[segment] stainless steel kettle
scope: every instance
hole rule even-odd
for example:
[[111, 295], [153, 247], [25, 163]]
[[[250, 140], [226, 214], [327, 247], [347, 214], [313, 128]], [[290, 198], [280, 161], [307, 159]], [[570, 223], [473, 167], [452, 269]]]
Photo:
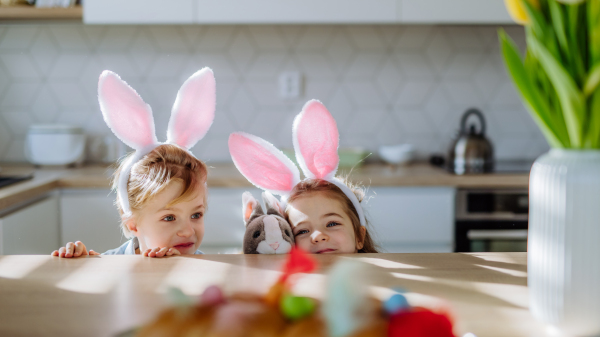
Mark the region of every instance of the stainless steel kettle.
[[[485, 136], [486, 124], [483, 114], [477, 109], [472, 108], [466, 111], [461, 118], [460, 131], [457, 137], [452, 143], [449, 149], [447, 164], [447, 168], [449, 171], [459, 175], [466, 174], [491, 172], [494, 166], [493, 151], [491, 143]], [[480, 131], [476, 133], [476, 127], [472, 124], [467, 128], [467, 120], [472, 115], [478, 116], [480, 124]]]

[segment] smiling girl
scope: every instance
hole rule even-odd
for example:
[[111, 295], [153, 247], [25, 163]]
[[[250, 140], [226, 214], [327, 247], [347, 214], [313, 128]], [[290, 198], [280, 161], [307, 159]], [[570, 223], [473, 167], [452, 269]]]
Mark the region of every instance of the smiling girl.
[[[285, 212], [293, 230], [296, 246], [308, 252], [317, 254], [334, 253], [378, 253], [377, 248], [366, 226], [362, 226], [355, 208], [350, 200], [338, 186], [325, 180], [313, 179], [306, 179], [295, 186], [289, 198]], [[364, 194], [363, 190], [355, 187], [349, 186], [359, 201], [363, 200]]]
[[297, 246], [311, 253], [376, 253], [377, 249], [367, 229], [368, 224], [361, 203], [365, 193], [336, 176], [339, 162], [338, 148], [339, 142], [339, 134], [335, 120], [322, 103], [317, 100], [309, 100], [295, 118], [292, 130], [292, 139], [297, 163], [306, 178], [301, 180], [298, 168], [287, 156], [272, 144], [259, 137], [242, 132], [231, 133], [229, 140], [229, 149], [234, 163], [238, 169], [251, 183], [267, 192], [281, 196], [279, 207], [286, 216], [291, 225]]

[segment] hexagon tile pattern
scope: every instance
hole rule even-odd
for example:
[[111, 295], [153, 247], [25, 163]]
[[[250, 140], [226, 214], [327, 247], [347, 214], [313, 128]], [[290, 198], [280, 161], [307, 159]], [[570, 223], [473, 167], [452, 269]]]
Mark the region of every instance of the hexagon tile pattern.
[[[505, 71], [499, 51], [495, 28], [488, 26], [461, 26], [343, 25], [185, 26], [86, 26], [81, 23], [30, 24], [0, 24], [0, 161], [26, 161], [22, 148], [28, 126], [34, 123], [65, 123], [83, 126], [92, 144], [110, 135], [108, 128], [102, 125], [96, 94], [97, 79], [103, 69], [113, 70], [134, 87], [154, 111], [159, 140], [164, 140], [167, 120], [178, 89], [184, 79], [203, 66], [210, 66], [215, 72], [218, 88], [217, 119], [207, 135], [193, 150], [198, 157], [211, 162], [230, 161], [226, 143], [227, 135], [235, 130], [255, 133], [282, 148], [291, 146], [291, 123], [305, 101], [315, 98], [324, 102], [339, 123], [341, 146], [361, 146], [376, 153], [378, 146], [400, 143], [413, 143], [422, 159], [433, 153], [443, 153], [457, 130], [461, 114], [470, 107], [479, 107], [487, 118], [488, 132], [499, 159], [533, 159], [548, 150], [548, 145], [520, 101]], [[294, 99], [281, 99], [278, 90], [278, 75], [285, 71], [298, 71], [304, 76], [301, 97]], [[523, 48], [524, 34], [520, 27], [508, 26], [507, 30]], [[88, 161], [99, 161], [98, 151], [89, 150]]]

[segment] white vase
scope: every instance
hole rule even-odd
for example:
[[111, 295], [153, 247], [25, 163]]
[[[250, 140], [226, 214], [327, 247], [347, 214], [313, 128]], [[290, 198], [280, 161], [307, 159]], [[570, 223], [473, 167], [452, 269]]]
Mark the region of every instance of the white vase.
[[537, 159], [531, 170], [529, 190], [530, 204], [528, 250], [528, 284], [530, 296], [530, 309], [534, 316], [568, 334], [579, 336], [600, 336], [600, 150], [571, 150], [553, 149]]

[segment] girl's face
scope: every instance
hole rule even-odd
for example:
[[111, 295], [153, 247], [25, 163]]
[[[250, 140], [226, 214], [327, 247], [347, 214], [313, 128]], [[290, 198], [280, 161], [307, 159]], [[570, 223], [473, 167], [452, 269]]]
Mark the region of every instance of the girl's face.
[[[363, 247], [363, 242], [356, 239], [353, 226], [341, 203], [335, 199], [329, 198], [323, 193], [310, 193], [289, 203], [288, 216], [293, 229], [296, 246], [308, 252], [317, 254], [336, 253], [355, 253]], [[362, 236], [364, 237], [365, 228], [361, 227]]]
[[181, 194], [183, 186], [179, 181], [173, 181], [166, 188], [149, 200], [143, 208], [134, 214], [134, 218], [130, 228], [138, 238], [141, 251], [154, 248], [172, 247], [177, 249], [182, 254], [194, 254], [202, 242], [204, 231], [204, 219], [206, 186], [202, 184], [195, 188], [196, 192], [190, 199], [181, 201], [168, 207], [171, 202]]

